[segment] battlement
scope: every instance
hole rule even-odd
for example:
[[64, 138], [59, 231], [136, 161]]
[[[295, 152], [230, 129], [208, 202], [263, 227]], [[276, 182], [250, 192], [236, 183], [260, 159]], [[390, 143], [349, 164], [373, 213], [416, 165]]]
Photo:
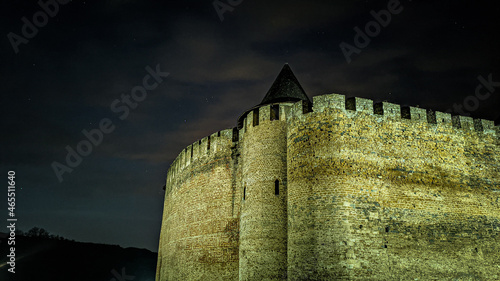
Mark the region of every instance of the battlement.
[[472, 132], [473, 131], [480, 133], [489, 134], [500, 136], [500, 127], [494, 125], [493, 121], [481, 119], [474, 119], [471, 117], [457, 115], [453, 117], [451, 114], [412, 106], [402, 106], [387, 102], [380, 102], [376, 103], [371, 100], [357, 97], [346, 98], [344, 95], [336, 94], [327, 94], [313, 97], [312, 110], [305, 101], [299, 101], [292, 106], [290, 116], [299, 117], [310, 112], [324, 112], [330, 110], [339, 110], [345, 113], [348, 117], [352, 117], [357, 114], [361, 113], [385, 120], [405, 122], [425, 123], [431, 126], [445, 127], [459, 129]]
[[286, 121], [289, 115], [290, 107], [295, 103], [289, 102], [284, 103], [280, 103], [264, 105], [249, 111], [247, 115], [243, 119], [243, 125], [239, 132], [239, 140], [241, 140], [249, 127], [257, 126], [262, 123], [266, 121], [276, 121], [274, 120]]
[[346, 118], [352, 118], [359, 114], [372, 116], [379, 121], [405, 122], [426, 124], [431, 128], [442, 130], [458, 130], [496, 136], [500, 136], [500, 126], [495, 126], [493, 121], [457, 115], [453, 116], [451, 114], [412, 106], [403, 106], [387, 102], [375, 102], [369, 99], [354, 97], [348, 98], [344, 95], [336, 94], [314, 96], [312, 105], [306, 101], [290, 102], [270, 104], [257, 107], [248, 112], [244, 118], [242, 128], [225, 129], [199, 140], [188, 146], [180, 153], [171, 165], [167, 177], [167, 187], [175, 175], [197, 160], [213, 155], [218, 152], [231, 146], [235, 143], [241, 141], [250, 127], [258, 126], [264, 122], [277, 120], [284, 121], [294, 118], [303, 118], [305, 114], [333, 111], [339, 111], [345, 114]]
[[219, 131], [201, 139], [193, 143], [182, 150], [170, 166], [167, 176], [166, 191], [169, 192], [169, 187], [176, 176], [194, 162], [217, 154], [232, 144], [234, 131], [233, 129], [224, 129], [226, 130]]

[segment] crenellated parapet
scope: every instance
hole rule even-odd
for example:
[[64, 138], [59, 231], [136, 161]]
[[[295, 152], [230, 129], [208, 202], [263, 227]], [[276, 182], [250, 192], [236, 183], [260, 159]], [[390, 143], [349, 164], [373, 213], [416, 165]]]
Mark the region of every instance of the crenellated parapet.
[[289, 102], [285, 103], [280, 103], [264, 105], [249, 111], [247, 115], [243, 118], [243, 126], [239, 131], [236, 127], [232, 129], [226, 129], [213, 134], [197, 141], [188, 146], [182, 150], [170, 166], [167, 176], [167, 182], [166, 186], [167, 192], [169, 187], [176, 176], [181, 172], [188, 168], [191, 164], [209, 157], [214, 157], [216, 154], [228, 149], [243, 139], [248, 128], [253, 127], [268, 121], [277, 121], [275, 120], [286, 121], [290, 116], [290, 109], [294, 103]]
[[261, 123], [267, 121], [273, 121], [275, 120], [286, 121], [289, 114], [289, 108], [295, 103], [289, 102], [284, 103], [280, 103], [264, 105], [259, 107], [255, 108], [247, 113], [243, 118], [242, 127], [239, 131], [239, 140], [243, 137], [247, 129], [247, 128], [257, 126]]
[[369, 99], [355, 97], [347, 98], [343, 95], [337, 94], [327, 94], [313, 97], [312, 109], [308, 108], [307, 102], [303, 101], [299, 101], [292, 106], [290, 115], [299, 118], [304, 114], [311, 112], [322, 112], [336, 110], [345, 113], [347, 118], [352, 117], [360, 113], [384, 120], [419, 123], [425, 123], [431, 126], [435, 126], [459, 129], [465, 131], [496, 135], [500, 137], [500, 127], [494, 125], [493, 121], [457, 115], [453, 116], [449, 113], [442, 112], [410, 106], [402, 106], [387, 102], [380, 102], [376, 103]]
[[233, 142], [233, 138], [234, 130], [230, 129], [226, 129], [217, 132], [195, 142], [183, 149], [172, 163], [168, 171], [166, 183], [166, 192], [169, 193], [173, 182], [180, 173], [190, 168], [191, 165], [200, 162], [208, 162], [210, 157], [213, 157], [227, 151], [231, 146]]
[[369, 99], [354, 97], [347, 98], [340, 94], [328, 94], [313, 97], [312, 105], [305, 101], [279, 103], [260, 106], [248, 112], [243, 119], [243, 125], [241, 129], [225, 129], [199, 140], [188, 146], [179, 154], [170, 167], [167, 178], [167, 188], [175, 175], [197, 160], [212, 156], [223, 149], [227, 148], [243, 139], [248, 128], [257, 126], [263, 122], [276, 120], [285, 121], [291, 118], [303, 118], [303, 115], [312, 112], [325, 112], [335, 110], [345, 113], [346, 118], [351, 118], [359, 114], [364, 114], [382, 120], [427, 124], [431, 127], [438, 127], [442, 129], [453, 129], [490, 135], [500, 136], [500, 126], [495, 126], [493, 121], [457, 115], [410, 106], [403, 106], [387, 102], [375, 102]]

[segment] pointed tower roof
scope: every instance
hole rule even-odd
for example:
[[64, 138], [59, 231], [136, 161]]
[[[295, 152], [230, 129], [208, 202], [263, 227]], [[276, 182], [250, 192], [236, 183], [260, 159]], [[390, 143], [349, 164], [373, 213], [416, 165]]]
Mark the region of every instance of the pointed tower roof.
[[291, 101], [297, 101], [301, 100], [310, 101], [308, 97], [300, 84], [288, 64], [285, 64], [269, 90], [264, 98], [260, 104], [261, 105], [280, 102]]
[[294, 102], [302, 100], [306, 101], [310, 103], [310, 99], [306, 94], [302, 87], [293, 73], [289, 65], [286, 63], [265, 96], [261, 103], [251, 108], [243, 113], [238, 119], [238, 124], [237, 128], [241, 129], [243, 125], [243, 121], [247, 114], [251, 111], [261, 106], [268, 104], [278, 103], [285, 102]]

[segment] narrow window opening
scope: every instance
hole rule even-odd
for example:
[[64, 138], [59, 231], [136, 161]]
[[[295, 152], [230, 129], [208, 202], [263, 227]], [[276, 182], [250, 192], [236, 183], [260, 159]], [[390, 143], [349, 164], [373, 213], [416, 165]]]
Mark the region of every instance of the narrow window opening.
[[218, 130], [217, 136], [220, 137], [221, 136], [221, 132], [219, 131]]
[[409, 107], [401, 107], [401, 117], [405, 119], [411, 119], [411, 112]]
[[239, 140], [239, 132], [237, 128], [235, 127], [233, 128], [232, 137], [232, 141], [234, 142], [238, 142]]
[[272, 105], [271, 108], [271, 121], [275, 120], [279, 120], [279, 104], [275, 104], [277, 105]]
[[193, 145], [191, 145], [191, 160], [193, 157]]
[[279, 180], [276, 180], [275, 183], [275, 195], [279, 195]]
[[255, 126], [259, 125], [259, 109], [257, 108], [258, 109], [254, 109], [253, 112], [253, 126]]
[[380, 115], [384, 115], [384, 112], [383, 103], [374, 103], [373, 105], [374, 113]]
[[427, 118], [427, 122], [431, 124], [437, 124], [437, 122], [435, 112], [429, 109], [428, 108], [426, 114]]
[[210, 149], [211, 139], [210, 135], [208, 138], [207, 147], [207, 151], [211, 150]]
[[243, 192], [243, 200], [246, 200], [246, 187], [245, 185]]

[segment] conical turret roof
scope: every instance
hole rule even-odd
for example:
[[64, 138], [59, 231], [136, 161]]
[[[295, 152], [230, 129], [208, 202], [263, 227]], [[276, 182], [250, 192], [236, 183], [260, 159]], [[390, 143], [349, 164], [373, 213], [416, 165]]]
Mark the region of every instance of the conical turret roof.
[[264, 98], [260, 104], [261, 105], [280, 102], [289, 101], [297, 101], [301, 100], [310, 101], [308, 97], [302, 87], [293, 73], [289, 65], [285, 64], [269, 90]]
[[309, 97], [306, 94], [302, 87], [293, 73], [289, 65], [285, 64], [275, 80], [271, 87], [268, 91], [261, 103], [251, 108], [243, 113], [238, 119], [238, 129], [241, 129], [243, 124], [243, 120], [250, 111], [264, 105], [269, 104], [285, 102], [293, 102], [302, 100], [306, 101], [310, 103]]

